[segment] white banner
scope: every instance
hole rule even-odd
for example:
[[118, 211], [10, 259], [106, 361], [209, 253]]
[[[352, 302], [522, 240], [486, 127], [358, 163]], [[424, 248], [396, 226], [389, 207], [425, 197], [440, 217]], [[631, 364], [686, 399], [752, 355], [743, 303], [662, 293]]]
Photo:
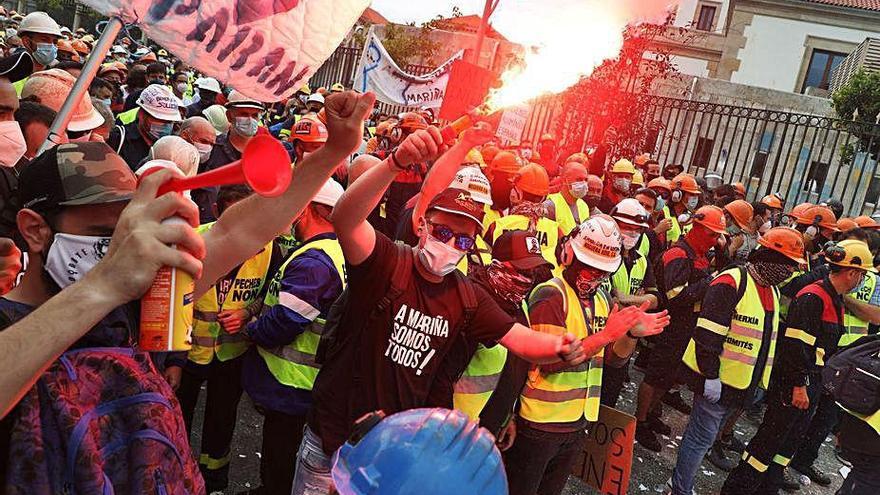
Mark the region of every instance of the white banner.
[[105, 15], [120, 17], [125, 23], [137, 23], [148, 37], [202, 73], [215, 77], [251, 98], [266, 102], [278, 101], [291, 95], [302, 86], [333, 52], [368, 5], [370, 0], [80, 0]]
[[529, 105], [523, 104], [503, 109], [504, 110], [495, 135], [508, 143], [512, 142], [519, 143], [522, 133], [526, 125], [530, 110]]
[[355, 77], [354, 89], [362, 92], [371, 91], [375, 93], [378, 100], [391, 104], [420, 107], [439, 108], [443, 100], [452, 62], [463, 56], [463, 49], [439, 67], [430, 73], [420, 76], [411, 75], [401, 70], [388, 53], [376, 35], [372, 27], [367, 38]]

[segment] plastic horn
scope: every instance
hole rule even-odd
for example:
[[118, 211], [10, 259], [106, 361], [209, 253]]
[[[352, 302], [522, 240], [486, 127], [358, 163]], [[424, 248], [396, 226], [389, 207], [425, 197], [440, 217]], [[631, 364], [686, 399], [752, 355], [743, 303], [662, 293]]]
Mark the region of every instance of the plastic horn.
[[443, 127], [440, 132], [445, 142], [449, 142], [454, 140], [463, 132], [469, 128], [473, 127], [478, 122], [482, 121], [489, 122], [495, 129], [499, 123], [503, 112], [499, 110], [491, 113], [485, 111], [478, 107], [478, 108], [462, 116]]
[[259, 135], [252, 138], [247, 145], [240, 160], [210, 171], [186, 178], [173, 178], [160, 187], [158, 196], [171, 191], [181, 192], [186, 190], [235, 184], [247, 184], [258, 194], [265, 197], [275, 197], [283, 193], [288, 187], [292, 177], [291, 161], [287, 152], [280, 142], [268, 135]]

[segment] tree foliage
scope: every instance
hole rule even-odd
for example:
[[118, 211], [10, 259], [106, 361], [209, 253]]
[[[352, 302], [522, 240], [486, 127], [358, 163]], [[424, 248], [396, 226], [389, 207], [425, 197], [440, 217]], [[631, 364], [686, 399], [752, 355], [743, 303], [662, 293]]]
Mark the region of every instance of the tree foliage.
[[[442, 62], [436, 58], [439, 54], [442, 45], [432, 39], [431, 32], [440, 29], [442, 21], [463, 16], [458, 6], [453, 6], [450, 16], [437, 15], [432, 19], [419, 25], [411, 22], [403, 25], [397, 24], [389, 24], [384, 27], [382, 42], [392, 59], [402, 68], [415, 64], [431, 66], [435, 66]], [[355, 46], [363, 46], [366, 40], [367, 30], [361, 30], [352, 35]]]
[[845, 159], [851, 160], [855, 153], [861, 151], [876, 155], [880, 154], [880, 125], [876, 124], [880, 116], [880, 71], [871, 72], [860, 70], [854, 74], [847, 84], [833, 93], [831, 98], [833, 107], [838, 115], [845, 123], [845, 129], [859, 139], [856, 143], [850, 144], [848, 149], [842, 150]]

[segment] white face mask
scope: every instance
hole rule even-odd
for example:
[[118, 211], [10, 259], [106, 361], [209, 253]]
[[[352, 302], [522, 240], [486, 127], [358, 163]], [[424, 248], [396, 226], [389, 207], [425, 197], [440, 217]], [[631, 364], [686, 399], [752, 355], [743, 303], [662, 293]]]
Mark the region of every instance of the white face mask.
[[588, 184], [584, 181], [577, 181], [579, 182], [574, 182], [570, 184], [570, 191], [572, 196], [579, 199], [585, 197], [588, 191]]
[[613, 180], [614, 187], [618, 192], [627, 193], [629, 192], [631, 184], [631, 180], [626, 178], [618, 177]]
[[27, 149], [27, 145], [18, 122], [13, 120], [0, 122], [0, 166], [7, 167], [14, 167], [25, 153]]
[[110, 237], [86, 236], [60, 233], [56, 234], [47, 254], [44, 266], [45, 269], [60, 288], [64, 288], [79, 280], [99, 262], [105, 255], [110, 243]]
[[695, 196], [694, 196], [687, 198], [687, 206], [688, 210], [692, 211], [696, 210], [699, 203], [699, 197]]
[[621, 231], [621, 235], [623, 247], [628, 250], [634, 248], [641, 236], [641, 232], [635, 232]]
[[195, 148], [199, 151], [200, 163], [205, 163], [210, 156], [213, 146], [209, 144], [203, 143], [194, 143]]
[[439, 241], [429, 234], [425, 239], [422, 246], [419, 250], [418, 255], [424, 267], [432, 273], [438, 276], [445, 276], [453, 272], [460, 261], [464, 257], [465, 253], [445, 243]]
[[183, 94], [186, 92], [187, 88], [187, 84], [182, 82], [176, 84], [175, 87], [179, 93]]

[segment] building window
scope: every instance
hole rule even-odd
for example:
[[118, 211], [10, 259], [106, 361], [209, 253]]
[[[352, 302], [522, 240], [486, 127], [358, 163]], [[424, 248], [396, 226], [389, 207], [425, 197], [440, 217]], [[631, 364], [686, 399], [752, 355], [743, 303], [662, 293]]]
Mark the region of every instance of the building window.
[[834, 52], [825, 50], [813, 49], [801, 93], [805, 92], [807, 87], [814, 87], [827, 90], [834, 70], [846, 57], [847, 53]]
[[700, 7], [696, 25], [696, 30], [707, 31], [712, 31], [716, 13], [717, 11], [717, 6], [701, 5]]

